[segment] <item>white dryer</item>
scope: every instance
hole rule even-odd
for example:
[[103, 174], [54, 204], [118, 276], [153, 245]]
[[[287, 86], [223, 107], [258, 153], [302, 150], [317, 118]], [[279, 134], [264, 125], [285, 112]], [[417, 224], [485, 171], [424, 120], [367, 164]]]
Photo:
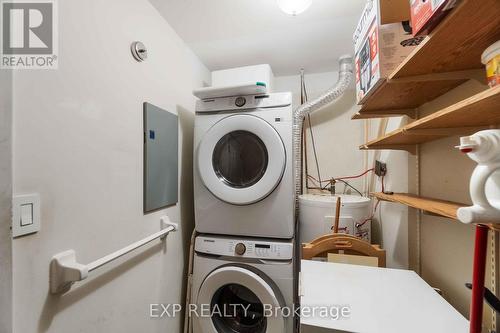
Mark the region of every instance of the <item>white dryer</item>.
[[195, 241], [195, 251], [191, 297], [191, 302], [189, 314], [193, 324], [193, 333], [289, 333], [294, 331], [294, 323], [293, 292], [294, 288], [293, 273], [293, 241], [278, 241], [258, 240], [246, 238], [234, 238], [222, 236], [198, 236]]
[[195, 119], [194, 182], [195, 218], [196, 230], [201, 233], [235, 235], [291, 239], [294, 234], [294, 190], [292, 152], [292, 93], [276, 93], [270, 94], [232, 97], [198, 100]]

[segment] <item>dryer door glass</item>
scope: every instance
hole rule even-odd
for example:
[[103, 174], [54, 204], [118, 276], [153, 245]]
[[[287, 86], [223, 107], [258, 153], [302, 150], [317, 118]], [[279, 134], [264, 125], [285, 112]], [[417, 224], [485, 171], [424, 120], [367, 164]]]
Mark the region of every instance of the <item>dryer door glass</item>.
[[279, 185], [285, 170], [287, 156], [285, 151], [285, 147], [279, 133], [272, 125], [263, 119], [252, 115], [239, 115], [227, 116], [216, 123], [204, 134], [197, 149], [197, 169], [202, 182], [211, 193], [224, 202], [239, 205], [246, 205], [255, 203], [267, 197]]
[[264, 312], [264, 306], [257, 296], [250, 289], [238, 284], [229, 284], [222, 287], [214, 294], [211, 305], [213, 315], [212, 318], [213, 323], [219, 332], [256, 333], [262, 333], [266, 332], [267, 322]]
[[219, 178], [228, 185], [235, 188], [243, 188], [251, 186], [258, 182], [262, 177], [266, 171], [268, 163], [268, 153], [265, 145], [259, 137], [249, 131], [238, 130], [229, 133], [223, 136], [218, 142], [215, 147], [212, 158], [212, 162], [214, 170]]

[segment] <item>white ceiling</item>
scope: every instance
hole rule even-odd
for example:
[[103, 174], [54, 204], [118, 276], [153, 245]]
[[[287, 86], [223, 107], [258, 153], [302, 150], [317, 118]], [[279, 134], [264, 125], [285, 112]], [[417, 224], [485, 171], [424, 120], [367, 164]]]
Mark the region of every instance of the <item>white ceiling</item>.
[[276, 76], [297, 74], [302, 67], [309, 73], [331, 71], [337, 69], [337, 58], [344, 54], [353, 52], [352, 35], [366, 0], [315, 0], [307, 11], [295, 17], [287, 15], [278, 8], [275, 0], [150, 0], [163, 16], [210, 70], [214, 70], [265, 63], [270, 64]]

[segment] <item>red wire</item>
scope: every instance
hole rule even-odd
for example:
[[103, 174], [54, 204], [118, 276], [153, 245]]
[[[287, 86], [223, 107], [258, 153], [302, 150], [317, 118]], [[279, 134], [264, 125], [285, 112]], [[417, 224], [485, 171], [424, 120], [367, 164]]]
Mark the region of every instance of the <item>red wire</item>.
[[[317, 179], [314, 177], [310, 175], [307, 175], [307, 177], [311, 179], [317, 183], [319, 183], [318, 179]], [[327, 181], [323, 181], [321, 182], [325, 182]]]
[[307, 177], [312, 179], [315, 183], [321, 187], [320, 181], [319, 183], [318, 180], [312, 176], [311, 175], [307, 175]]
[[[357, 225], [358, 228], [362, 226], [373, 219], [377, 209], [380, 202], [380, 200], [377, 200], [372, 213], [370, 217], [365, 219], [364, 221], [358, 224]], [[363, 176], [369, 172], [374, 170], [374, 168], [372, 168], [367, 170], [361, 174], [356, 176], [350, 176], [344, 177], [334, 178], [334, 180], [338, 180], [351, 179], [358, 178]], [[316, 182], [321, 186], [321, 183], [327, 182], [331, 182], [331, 180], [319, 180], [311, 175], [307, 175], [308, 178], [310, 178]], [[384, 176], [381, 176], [381, 189], [383, 193], [385, 191], [384, 180]]]
[[[363, 176], [369, 172], [374, 170], [374, 167], [363, 172], [362, 174], [354, 176], [348, 176], [344, 177], [332, 178], [335, 180], [339, 180], [352, 179], [359, 178]], [[310, 175], [307, 175], [307, 178], [308, 177], [315, 181], [319, 183], [331, 182], [331, 179], [327, 180], [319, 180], [316, 178]]]
[[367, 223], [367, 222], [372, 220], [376, 212], [378, 206], [380, 202], [380, 200], [377, 200], [377, 203], [376, 203], [371, 216], [370, 217], [366, 219], [362, 222], [358, 224], [357, 225], [358, 228], [362, 226]]
[[[367, 223], [367, 222], [372, 220], [376, 212], [378, 206], [380, 202], [380, 200], [377, 200], [377, 202], [374, 207], [372, 215], [368, 218], [364, 220], [364, 221], [357, 225], [358, 228], [362, 226]], [[381, 188], [383, 194], [385, 192], [384, 185], [384, 176], [381, 176]]]
[[[363, 176], [369, 172], [374, 170], [374, 168], [372, 168], [365, 171], [361, 174], [354, 176], [341, 177], [337, 178], [332, 178], [335, 180], [339, 180], [352, 179], [359, 178]], [[381, 201], [379, 199], [375, 205], [371, 216], [359, 224], [357, 224], [357, 227], [360, 227], [367, 223], [368, 221], [372, 220], [375, 214], [377, 209], [380, 202]], [[319, 180], [311, 175], [307, 175], [308, 178], [310, 178], [316, 182], [321, 186], [321, 183], [327, 182], [331, 182], [331, 180]], [[384, 180], [384, 176], [381, 176], [381, 187], [382, 192], [385, 192]]]
[[366, 170], [366, 171], [359, 175], [354, 176], [350, 176], [335, 178], [333, 179], [338, 180], [353, 179], [362, 177], [363, 176], [369, 172], [374, 170], [374, 168], [373, 168]]

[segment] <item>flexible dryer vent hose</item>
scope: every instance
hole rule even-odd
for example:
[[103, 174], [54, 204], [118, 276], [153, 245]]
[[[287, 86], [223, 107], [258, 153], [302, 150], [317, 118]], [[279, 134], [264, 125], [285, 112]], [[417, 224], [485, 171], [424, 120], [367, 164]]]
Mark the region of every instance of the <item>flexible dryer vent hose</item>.
[[294, 112], [293, 137], [294, 170], [295, 188], [296, 214], [298, 211], [298, 197], [301, 193], [301, 176], [302, 172], [301, 143], [301, 135], [304, 118], [308, 115], [325, 106], [335, 102], [344, 94], [351, 82], [353, 74], [353, 59], [349, 54], [348, 56], [339, 57], [339, 75], [337, 83], [331, 88], [316, 98], [299, 106]]

